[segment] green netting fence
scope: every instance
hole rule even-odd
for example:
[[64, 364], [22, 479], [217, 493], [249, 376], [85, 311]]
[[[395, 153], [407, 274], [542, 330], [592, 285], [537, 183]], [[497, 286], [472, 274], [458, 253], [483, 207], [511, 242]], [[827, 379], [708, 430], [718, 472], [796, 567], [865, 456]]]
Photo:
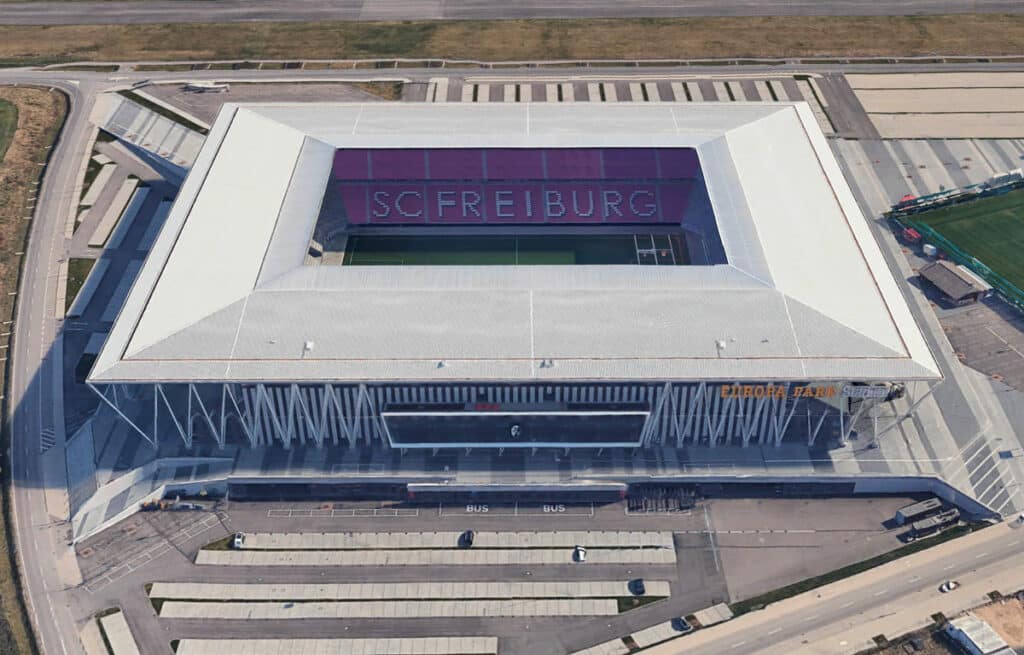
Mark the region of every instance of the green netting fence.
[[925, 241], [932, 244], [944, 253], [951, 260], [968, 268], [987, 282], [1010, 303], [1024, 310], [1024, 291], [971, 255], [958, 247], [928, 225], [914, 220], [909, 215], [891, 219], [904, 227], [912, 228], [921, 234]]

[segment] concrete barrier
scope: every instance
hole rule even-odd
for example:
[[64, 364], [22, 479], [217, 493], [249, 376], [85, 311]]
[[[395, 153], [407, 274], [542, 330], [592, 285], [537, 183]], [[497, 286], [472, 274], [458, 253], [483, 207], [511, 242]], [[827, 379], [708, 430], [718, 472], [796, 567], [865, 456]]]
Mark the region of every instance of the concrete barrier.
[[117, 167], [117, 164], [110, 163], [102, 166], [98, 174], [93, 180], [86, 193], [79, 203], [80, 206], [85, 206], [90, 207], [95, 203], [103, 189], [110, 180]]
[[[504, 549], [470, 549], [426, 550], [331, 550], [326, 551], [306, 550], [302, 551], [200, 550], [195, 561], [200, 565], [231, 566], [438, 566], [447, 565], [492, 566], [513, 565], [573, 565], [573, 551], [569, 548], [550, 549], [540, 548], [512, 550]], [[676, 551], [662, 548], [614, 548], [598, 549], [588, 549], [587, 562], [597, 564], [628, 564], [639, 563], [675, 565]]]
[[[518, 599], [531, 599], [613, 598], [634, 596], [627, 581], [574, 581], [543, 582], [408, 582], [386, 583], [238, 583], [154, 582], [148, 596], [155, 599], [209, 601], [328, 601], [361, 600]], [[645, 580], [645, 597], [668, 597], [670, 593], [670, 582], [659, 580]]]
[[618, 615], [618, 602], [613, 599], [550, 599], [534, 600], [517, 599], [513, 600], [487, 600], [399, 601], [364, 600], [348, 602], [200, 602], [164, 601], [159, 617], [171, 619], [237, 620], [379, 618], [533, 617], [608, 616]]
[[134, 193], [138, 183], [138, 179], [126, 179], [118, 190], [107, 210], [101, 218], [88, 242], [89, 247], [102, 247], [107, 241], [111, 232]]
[[109, 644], [113, 655], [141, 655], [138, 647], [122, 612], [118, 611], [100, 619], [101, 626]]
[[130, 230], [147, 199], [150, 190], [147, 186], [136, 189], [136, 190], [116, 227], [108, 242], [108, 249], [119, 249], [126, 235]]
[[498, 641], [496, 637], [413, 637], [406, 638], [328, 639], [181, 639], [178, 645], [177, 655], [267, 655], [271, 653], [329, 653], [333, 655], [497, 655]]

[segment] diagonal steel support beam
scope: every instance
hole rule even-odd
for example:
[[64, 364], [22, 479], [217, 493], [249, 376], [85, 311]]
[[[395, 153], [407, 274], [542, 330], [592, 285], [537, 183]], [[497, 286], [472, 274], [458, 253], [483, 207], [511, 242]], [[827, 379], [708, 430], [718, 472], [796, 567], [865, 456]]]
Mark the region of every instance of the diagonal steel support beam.
[[93, 384], [86, 382], [87, 386], [108, 406], [135, 431], [155, 448], [157, 447], [157, 443], [155, 439], [150, 437], [129, 418], [125, 415], [117, 405], [109, 400], [104, 393], [99, 390]]

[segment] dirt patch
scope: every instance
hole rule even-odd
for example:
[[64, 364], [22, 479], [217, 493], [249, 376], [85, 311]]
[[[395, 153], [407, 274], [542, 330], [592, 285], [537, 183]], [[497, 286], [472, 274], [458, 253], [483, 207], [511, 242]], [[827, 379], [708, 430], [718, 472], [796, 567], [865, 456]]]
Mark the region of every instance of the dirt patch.
[[1007, 643], [1011, 648], [1018, 649], [1024, 648], [1024, 602], [1017, 598], [1011, 598], [995, 602], [985, 606], [974, 609], [972, 613], [979, 618], [987, 622]]
[[1020, 54], [1024, 37], [1024, 15], [949, 15], [943, 16], [849, 17], [717, 17], [673, 19], [337, 22], [35, 26], [0, 27], [0, 62], [24, 64], [84, 61], [138, 61], [228, 59], [339, 59], [384, 57], [481, 59], [486, 60], [575, 58], [614, 59], [748, 57], [967, 55]]
[[[8, 294], [17, 289], [22, 257], [14, 253], [24, 250], [31, 221], [23, 219], [32, 212], [30, 198], [45, 169], [38, 164], [46, 160], [48, 147], [54, 142], [67, 112], [67, 99], [62, 93], [30, 87], [0, 87], [0, 99], [17, 107], [17, 125], [9, 147], [0, 165], [0, 321], [11, 321], [16, 297]], [[0, 653], [34, 653], [34, 646], [19, 593], [17, 576], [12, 559], [10, 536], [7, 532], [8, 509], [6, 494], [9, 481], [4, 479], [3, 511], [0, 515], [0, 532], [4, 537], [0, 544]], [[0, 370], [0, 389], [7, 395], [6, 383], [9, 361]], [[1, 337], [0, 345], [9, 345], [9, 337]], [[2, 447], [6, 450], [8, 436], [5, 432]], [[8, 408], [4, 402], [3, 410], [5, 415]]]

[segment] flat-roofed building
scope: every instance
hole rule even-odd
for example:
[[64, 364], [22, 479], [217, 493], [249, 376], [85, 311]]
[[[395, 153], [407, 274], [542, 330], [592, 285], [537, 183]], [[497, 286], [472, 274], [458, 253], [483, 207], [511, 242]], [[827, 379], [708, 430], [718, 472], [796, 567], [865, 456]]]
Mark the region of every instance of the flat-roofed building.
[[991, 293], [992, 287], [976, 274], [964, 266], [956, 264], [947, 260], [936, 260], [922, 267], [918, 272], [919, 276], [937, 289], [953, 302], [960, 305], [975, 302]]

